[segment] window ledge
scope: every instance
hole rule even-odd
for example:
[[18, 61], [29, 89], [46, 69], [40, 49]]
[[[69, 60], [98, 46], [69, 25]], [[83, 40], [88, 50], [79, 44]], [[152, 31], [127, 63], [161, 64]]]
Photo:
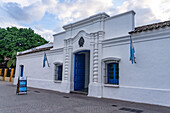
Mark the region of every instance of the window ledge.
[[54, 80], [55, 83], [61, 83], [63, 81], [59, 80]]
[[119, 85], [109, 84], [104, 84], [105, 87], [110, 87], [119, 88]]

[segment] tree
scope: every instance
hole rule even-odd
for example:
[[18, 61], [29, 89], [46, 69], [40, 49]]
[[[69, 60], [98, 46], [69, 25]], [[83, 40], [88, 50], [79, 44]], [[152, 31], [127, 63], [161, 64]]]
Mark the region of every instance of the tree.
[[[0, 66], [7, 66], [7, 62], [8, 61], [8, 66], [10, 66], [9, 64], [11, 64], [15, 65], [15, 61], [16, 53], [18, 52], [22, 52], [22, 51], [30, 49], [47, 43], [49, 42], [47, 41], [39, 35], [35, 33], [34, 32], [31, 28], [22, 28], [10, 27], [12, 28], [7, 27], [6, 29], [4, 28], [0, 28]], [[9, 59], [7, 61], [6, 60], [6, 59]]]

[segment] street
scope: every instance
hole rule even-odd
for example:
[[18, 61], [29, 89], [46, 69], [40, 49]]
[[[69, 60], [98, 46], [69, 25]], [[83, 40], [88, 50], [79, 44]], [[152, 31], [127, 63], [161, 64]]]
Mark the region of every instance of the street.
[[159, 106], [146, 104], [137, 103], [124, 101], [110, 99], [100, 98], [89, 97], [85, 95], [79, 94], [69, 94], [52, 91], [33, 88], [28, 88], [28, 92], [27, 95], [16, 95], [16, 88], [13, 84], [8, 82], [0, 81], [0, 113], [168, 113], [170, 112], [170, 108], [168, 107]]

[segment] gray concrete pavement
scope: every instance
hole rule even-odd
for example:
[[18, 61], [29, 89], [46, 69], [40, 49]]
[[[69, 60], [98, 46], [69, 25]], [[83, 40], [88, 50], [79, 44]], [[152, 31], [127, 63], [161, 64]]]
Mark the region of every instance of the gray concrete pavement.
[[28, 88], [28, 94], [26, 95], [16, 95], [16, 86], [13, 86], [12, 83], [1, 81], [0, 82], [0, 113], [170, 113], [170, 108], [168, 107], [144, 104], [129, 102], [110, 99], [106, 99], [102, 98], [103, 99], [88, 97], [86, 95], [76, 94], [69, 94], [61, 93], [53, 91], [38, 89], [32, 88]]

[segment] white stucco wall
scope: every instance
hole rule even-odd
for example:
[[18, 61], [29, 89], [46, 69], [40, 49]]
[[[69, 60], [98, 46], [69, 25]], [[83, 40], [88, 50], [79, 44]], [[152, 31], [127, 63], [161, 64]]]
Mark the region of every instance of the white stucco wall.
[[46, 65], [43, 69], [43, 64], [44, 52], [39, 52], [26, 55], [19, 56], [17, 57], [17, 61], [15, 77], [14, 83], [16, 86], [17, 82], [17, 77], [19, 76], [20, 66], [20, 65], [24, 65], [24, 69], [23, 76], [27, 76], [28, 81], [28, 85], [29, 87], [33, 87], [45, 89], [48, 89], [60, 91], [62, 90], [61, 87], [61, 82], [57, 83], [54, 82], [54, 64], [52, 63], [59, 62], [63, 63], [63, 49], [54, 50], [50, 50], [46, 51], [45, 50], [49, 64], [50, 67], [47, 66], [47, 62]]
[[53, 43], [53, 49], [62, 48], [64, 47], [64, 38], [66, 37], [65, 32], [63, 32], [53, 35], [54, 39], [54, 43], [53, 41], [54, 45]]
[[[72, 38], [76, 36], [77, 35], [79, 31], [83, 30], [88, 33], [92, 33], [100, 31], [104, 31], [105, 33], [105, 37], [106, 39], [115, 37], [119, 36], [123, 36], [128, 34], [128, 32], [134, 30], [134, 20], [135, 12], [133, 11], [130, 11], [120, 14], [109, 17], [106, 16], [106, 14], [102, 14], [105, 15], [105, 18], [101, 16], [100, 18], [96, 19], [96, 20], [91, 17], [87, 18], [87, 19], [83, 20], [67, 25], [66, 24], [67, 28], [66, 29], [64, 25], [64, 27], [65, 31], [54, 35], [54, 48], [61, 47], [64, 45], [63, 38], [66, 39]], [[92, 21], [88, 21], [88, 19], [91, 20]], [[100, 15], [99, 13], [98, 15]], [[85, 22], [82, 22], [83, 21]], [[71, 27], [68, 27], [69, 26]]]
[[[54, 35], [54, 42], [53, 47], [50, 51], [46, 51], [50, 66], [43, 68], [42, 64], [43, 60], [43, 52], [34, 53], [17, 57], [17, 63], [15, 76], [16, 76], [14, 83], [15, 85], [17, 82], [17, 77], [19, 74], [19, 65], [24, 65], [24, 76], [28, 76], [28, 86], [33, 87], [53, 90], [70, 93], [69, 92], [74, 90], [74, 53], [84, 50], [90, 50], [90, 79], [88, 96], [102, 97], [132, 101], [146, 103], [163, 105], [170, 106], [170, 97], [170, 78], [169, 74], [170, 60], [168, 60], [170, 55], [169, 50], [170, 52], [170, 28], [159, 29], [145, 32], [143, 32], [132, 35], [136, 52], [136, 64], [132, 64], [129, 60], [129, 48], [130, 50], [129, 41], [129, 37], [128, 33], [134, 29], [134, 11], [130, 11], [125, 13], [111, 17], [104, 14], [104, 18], [97, 17], [93, 16], [81, 21], [71, 24], [64, 26], [65, 32], [60, 33]], [[111, 57], [120, 58], [119, 69], [119, 77], [120, 75], [119, 84], [119, 89], [113, 85], [104, 84], [104, 77], [105, 75], [103, 67], [102, 59], [108, 58]], [[54, 83], [54, 64], [52, 64], [56, 62], [63, 63], [63, 78], [62, 82]], [[80, 37], [83, 37], [85, 41], [83, 47], [80, 47], [78, 43]], [[90, 21], [87, 19], [91, 19]]]
[[92, 33], [97, 32], [102, 30], [103, 28], [102, 22], [93, 22], [95, 23], [92, 22], [88, 24], [77, 28], [77, 27], [71, 30], [67, 31], [66, 35], [66, 39], [70, 38], [74, 38], [79, 32], [83, 30], [84, 31], [88, 33]]
[[104, 27], [105, 34], [105, 39], [107, 39], [117, 37], [128, 35], [128, 32], [134, 30], [134, 19], [135, 13], [134, 11], [130, 11], [125, 13], [120, 14], [110, 17], [105, 20], [105, 29]]
[[156, 104], [168, 106], [170, 106], [170, 101], [166, 101], [170, 99], [170, 81], [169, 83], [170, 77], [169, 75], [170, 71], [169, 69], [170, 65], [170, 61], [168, 60], [170, 56], [170, 44], [169, 46], [170, 38], [170, 32], [168, 28], [164, 29], [145, 32], [133, 35], [132, 37], [133, 39], [136, 52], [136, 64], [132, 64], [129, 60], [129, 52], [130, 48], [129, 43], [124, 36], [124, 41], [120, 41], [120, 40], [116, 43], [112, 42], [104, 44], [103, 53], [103, 58], [110, 57], [108, 56], [116, 57], [121, 59], [119, 67], [119, 77], [120, 75], [119, 84], [120, 82], [119, 88], [109, 87], [107, 85], [103, 87], [103, 97], [110, 98], [125, 100], [145, 103]]

